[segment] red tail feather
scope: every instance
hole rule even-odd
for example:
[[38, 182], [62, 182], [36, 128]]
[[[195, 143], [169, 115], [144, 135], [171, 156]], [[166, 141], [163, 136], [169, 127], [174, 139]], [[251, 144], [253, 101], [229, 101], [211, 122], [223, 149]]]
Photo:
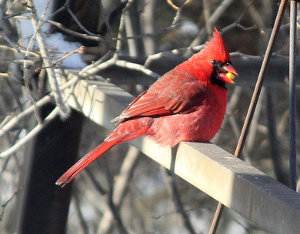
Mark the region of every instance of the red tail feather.
[[93, 150], [87, 154], [76, 163], [70, 168], [56, 181], [56, 185], [58, 185], [62, 187], [73, 180], [77, 175], [96, 159], [101, 157], [104, 153], [114, 146], [134, 139], [145, 134], [151, 123], [151, 119], [145, 119], [143, 120], [130, 120], [126, 122], [126, 124], [122, 123], [118, 125], [118, 126], [106, 139], [103, 143], [99, 145]]
[[83, 170], [91, 163], [99, 157], [100, 157], [107, 151], [115, 145], [119, 143], [118, 141], [106, 141], [99, 145], [93, 150], [87, 154], [82, 158], [75, 164], [70, 168], [56, 181], [56, 185], [63, 187], [68, 183], [70, 182]]

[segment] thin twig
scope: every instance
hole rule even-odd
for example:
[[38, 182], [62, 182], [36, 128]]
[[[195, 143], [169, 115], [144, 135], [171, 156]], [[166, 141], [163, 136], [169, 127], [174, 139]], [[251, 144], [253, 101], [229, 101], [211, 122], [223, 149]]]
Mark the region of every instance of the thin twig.
[[[108, 183], [110, 188], [109, 189], [105, 196], [109, 211], [108, 211], [113, 218], [117, 225], [120, 232], [121, 233], [127, 234], [128, 232], [123, 223], [123, 222], [116, 205], [113, 200], [113, 188], [114, 184], [111, 177], [109, 170], [106, 166], [105, 168], [107, 169], [106, 174], [107, 177], [109, 181]], [[99, 190], [99, 188], [103, 188], [102, 187], [96, 179], [91, 180], [91, 181], [97, 190], [102, 196], [103, 194], [103, 189]], [[89, 177], [93, 177], [92, 173], [91, 175], [90, 173]], [[101, 234], [103, 233], [105, 232], [101, 232]]]
[[[74, 49], [65, 53], [64, 54], [63, 56], [54, 61], [53, 62], [53, 66], [54, 66], [67, 58], [74, 55], [74, 54], [78, 54], [79, 53], [81, 48], [80, 47], [75, 49]], [[42, 69], [46, 68], [44, 67], [40, 68]]]
[[[48, 124], [59, 114], [59, 110], [56, 106], [50, 113], [43, 121], [43, 122], [37, 125], [25, 136], [20, 139], [13, 145], [11, 147], [0, 153], [0, 159], [6, 158], [7, 157], [16, 152], [21, 147], [29, 141], [34, 137]], [[66, 96], [66, 102], [68, 99], [71, 95], [70, 95], [72, 91], [70, 91]]]
[[[13, 84], [12, 84], [10, 79], [7, 79], [5, 80], [10, 91], [17, 104], [20, 111], [23, 111], [22, 101], [21, 100]], [[21, 73], [16, 64], [11, 64], [9, 67], [9, 72], [12, 77], [13, 75], [15, 79], [19, 79], [21, 76], [20, 72]]]
[[0, 153], [0, 159], [6, 158], [7, 157], [18, 150], [18, 149], [34, 137], [50, 122], [59, 114], [59, 109], [57, 108], [55, 108], [44, 120], [42, 124], [39, 124], [34, 127], [25, 137], [23, 137], [18, 141], [11, 147]]
[[31, 55], [34, 58], [40, 58], [40, 55], [38, 53], [31, 51], [27, 51], [23, 49], [18, 46], [11, 47], [4, 45], [0, 45], [0, 50], [3, 51], [3, 50], [10, 51], [17, 55], [19, 53], [23, 55], [23, 57], [26, 53], [26, 57], [29, 58]]
[[[147, 7], [145, 7], [144, 12], [144, 14], [142, 15], [144, 23], [144, 27], [142, 27], [143, 33], [146, 34], [152, 34], [152, 36], [155, 32], [154, 23], [155, 18], [154, 14], [156, 5], [157, 7], [158, 1], [156, 0], [152, 0], [147, 3]], [[156, 50], [156, 44], [155, 40], [151, 37], [145, 37], [144, 36], [143, 41], [145, 52], [146, 55], [154, 54]]]
[[[124, 159], [121, 167], [119, 175], [115, 177], [115, 184], [113, 194], [113, 201], [115, 205], [119, 209], [120, 209], [122, 205], [129, 186], [130, 180], [132, 178], [134, 170], [135, 169], [138, 162], [139, 157], [139, 152], [135, 147], [131, 146], [130, 145], [127, 154]], [[103, 217], [100, 224], [99, 225], [97, 233], [105, 234], [110, 232], [109, 231], [113, 222], [113, 217], [112, 213], [105, 209]]]
[[66, 33], [78, 38], [82, 38], [82, 39], [94, 41], [101, 42], [105, 42], [105, 39], [100, 35], [92, 35], [81, 33], [78, 32], [65, 27], [64, 25], [58, 22], [51, 20], [46, 21], [46, 22], [56, 27]]
[[35, 33], [37, 42], [39, 46], [40, 51], [43, 61], [44, 65], [46, 68], [47, 74], [49, 79], [49, 83], [52, 91], [54, 91], [54, 97], [61, 116], [61, 117], [66, 118], [69, 114], [70, 110], [68, 106], [63, 102], [63, 98], [59, 88], [59, 82], [58, 80], [51, 61], [49, 58], [48, 49], [47, 51], [45, 43], [43, 37], [39, 30], [39, 24], [37, 18], [36, 12], [34, 7], [31, 0], [27, 2], [32, 9], [32, 23]]
[[93, 184], [96, 188], [96, 189], [101, 195], [105, 195], [107, 192], [105, 188], [99, 183], [89, 168], [87, 168], [86, 171], [86, 173], [89, 178]]
[[[207, 23], [209, 25], [214, 25], [217, 21], [224, 13], [227, 9], [234, 1], [235, 0], [223, 0], [222, 2], [212, 14], [209, 19]], [[197, 45], [202, 43], [205, 35], [206, 29], [207, 28], [202, 28], [204, 29], [201, 29], [199, 33], [198, 33], [196, 37], [190, 45], [190, 47], [193, 47]]]
[[210, 10], [211, 2], [208, 0], [202, 0], [203, 9], [203, 13], [204, 17], [206, 30], [208, 35], [210, 35], [212, 31], [212, 25], [211, 25], [209, 20], [210, 16]]
[[[31, 106], [27, 108], [22, 112], [15, 116], [9, 119], [5, 124], [1, 124], [0, 133], [0, 137], [1, 137], [18, 124], [19, 124], [21, 120], [31, 114], [34, 110], [34, 105], [31, 105]], [[51, 92], [51, 93], [45, 96], [38, 101], [36, 102], [36, 106], [41, 107], [51, 101], [52, 97], [54, 96], [54, 92]], [[61, 86], [60, 90], [64, 90], [64, 89], [69, 87], [76, 83], [78, 79], [78, 77], [75, 77], [67, 82], [63, 85]]]
[[[137, 10], [135, 4], [133, 4], [130, 8], [123, 12], [122, 16], [122, 20], [124, 20], [124, 27], [127, 38], [130, 37], [130, 39], [127, 39], [128, 51], [130, 57], [138, 57], [138, 55], [143, 57], [143, 48], [139, 48], [140, 39], [133, 36], [135, 35], [139, 33], [140, 33], [139, 24], [139, 20], [138, 20], [133, 17], [139, 17], [136, 11]], [[121, 35], [123, 34], [118, 34]]]
[[82, 230], [84, 234], [88, 234], [90, 233], [89, 230], [89, 226], [84, 217], [83, 213], [81, 209], [80, 200], [78, 192], [78, 188], [77, 190], [74, 194], [74, 199], [75, 209], [82, 228]]
[[[114, 57], [118, 58], [117, 57], [119, 52], [121, 51], [122, 47], [122, 34], [124, 30], [125, 26], [125, 19], [124, 19], [125, 17], [123, 13], [120, 18], [119, 27], [118, 31], [117, 38], [118, 39], [116, 43], [116, 51]], [[127, 8], [126, 6], [125, 8]]]
[[0, 222], [1, 222], [5, 213], [5, 208], [6, 210], [7, 205], [11, 204], [10, 203], [17, 194], [18, 192], [18, 190], [14, 192], [5, 202], [1, 204], [0, 209], [1, 207], [0, 216]]
[[175, 174], [171, 172], [166, 169], [163, 169], [165, 175], [167, 179], [168, 184], [171, 192], [172, 198], [173, 201], [176, 208], [177, 213], [181, 216], [182, 219], [185, 227], [190, 234], [196, 234], [196, 231], [195, 231], [188, 215], [185, 209], [181, 200], [180, 194], [177, 187], [175, 179]]
[[174, 9], [172, 10], [178, 11], [179, 9], [180, 8], [181, 8], [185, 5], [189, 3], [191, 0], [187, 0], [180, 6], [179, 7], [175, 4], [174, 4], [172, 0], [166, 0], [166, 1], [168, 4], [169, 5]]
[[95, 36], [96, 34], [90, 31], [84, 26], [83, 25], [77, 17], [70, 8], [71, 7], [67, 6], [67, 10], [68, 12], [75, 22], [79, 27], [80, 29], [89, 35]]
[[158, 78], [160, 75], [156, 73], [149, 69], [145, 68], [145, 66], [135, 63], [130, 62], [123, 60], [116, 60], [114, 65], [125, 68], [132, 70], [138, 71], [146, 75], [150, 76], [154, 78]]
[[104, 62], [103, 63], [104, 58], [110, 57], [112, 53], [110, 51], [105, 54], [101, 60], [84, 68], [80, 73], [79, 75], [85, 77], [93, 75], [114, 65], [131, 70], [139, 71], [140, 72], [146, 75], [150, 76], [154, 78], [158, 78], [160, 75], [140, 64], [118, 59], [114, 56], [110, 59]]
[[199, 51], [205, 46], [203, 45], [197, 45], [199, 46], [191, 47], [187, 47], [183, 48], [173, 49], [169, 51], [165, 51], [154, 54], [147, 56], [147, 58], [144, 64], [144, 67], [148, 68], [151, 64], [154, 61], [158, 60], [164, 56], [170, 55], [170, 54], [178, 56], [179, 55], [181, 55], [187, 52], [188, 51], [194, 53]]
[[[59, 111], [58, 107], [55, 107], [48, 115], [43, 121], [43, 122], [37, 125], [25, 136], [20, 139], [12, 146], [4, 151], [0, 153], [0, 159], [6, 158], [7, 157], [14, 153], [21, 147], [29, 141], [34, 137], [48, 124], [58, 115], [60, 110]], [[69, 98], [73, 90], [72, 89], [67, 93], [66, 98], [66, 102]], [[74, 80], [77, 80], [75, 77]]]
[[30, 85], [32, 80], [34, 69], [29, 63], [24, 62], [23, 71], [23, 75], [25, 90], [29, 99], [30, 99], [31, 103], [33, 103], [34, 110], [34, 114], [37, 121], [40, 125], [42, 122], [42, 117], [41, 119], [39, 112], [40, 114], [39, 108], [36, 104], [36, 101], [34, 95], [33, 97], [33, 92], [31, 92]]
[[105, 69], [110, 67], [110, 66], [114, 65], [115, 61], [115, 59], [114, 57], [110, 58], [112, 59], [106, 60], [113, 55], [113, 53], [112, 51], [108, 51], [105, 55], [102, 56], [99, 60], [92, 64], [85, 67], [79, 72], [79, 76], [86, 78], [90, 76], [94, 75], [99, 72]]

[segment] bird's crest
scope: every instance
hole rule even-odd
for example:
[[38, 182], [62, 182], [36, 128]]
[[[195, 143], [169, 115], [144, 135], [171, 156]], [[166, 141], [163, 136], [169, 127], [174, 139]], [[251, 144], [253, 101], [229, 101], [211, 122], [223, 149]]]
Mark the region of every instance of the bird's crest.
[[222, 62], [229, 61], [229, 54], [227, 49], [225, 45], [220, 31], [218, 31], [215, 27], [212, 38], [206, 43], [204, 48], [197, 54], [196, 55], [197, 58], [199, 58], [207, 60], [217, 60]]

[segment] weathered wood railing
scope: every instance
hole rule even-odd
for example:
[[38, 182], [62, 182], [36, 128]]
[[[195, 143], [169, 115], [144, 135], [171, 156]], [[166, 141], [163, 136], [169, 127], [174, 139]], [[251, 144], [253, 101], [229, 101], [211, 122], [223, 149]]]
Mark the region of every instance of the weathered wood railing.
[[[226, 206], [236, 211], [246, 218], [254, 222], [260, 227], [273, 233], [299, 233], [300, 227], [300, 195], [286, 187], [242, 160], [232, 157], [234, 156], [213, 144], [195, 143], [181, 143], [175, 151], [167, 147], [162, 147], [158, 145], [150, 139], [143, 138], [129, 143], [135, 146], [147, 156], [166, 168], [170, 168], [174, 161], [173, 167], [175, 174], [179, 176], [194, 186], [203, 191]], [[100, 79], [97, 81], [87, 81], [81, 80], [73, 88], [73, 95], [68, 101], [70, 105], [98, 124], [106, 128], [111, 129], [114, 125], [109, 121], [117, 116], [120, 112], [131, 100], [132, 96], [116, 86]], [[70, 77], [75, 76], [70, 73]]]

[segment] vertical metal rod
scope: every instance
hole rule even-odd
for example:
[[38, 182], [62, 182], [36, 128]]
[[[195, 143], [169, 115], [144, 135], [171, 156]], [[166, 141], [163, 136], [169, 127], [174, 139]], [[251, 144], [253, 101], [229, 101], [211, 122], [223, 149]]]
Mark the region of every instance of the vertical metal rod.
[[290, 0], [290, 30], [289, 53], [289, 120], [290, 142], [289, 168], [290, 172], [290, 187], [294, 190], [296, 190], [297, 168], [296, 153], [296, 101], [295, 78], [295, 53], [296, 31], [297, 7], [297, 0]]
[[[259, 74], [257, 80], [253, 94], [251, 100], [247, 113], [243, 126], [234, 155], [234, 156], [239, 157], [243, 149], [251, 123], [261, 90], [267, 66], [269, 62], [273, 46], [277, 36], [284, 13], [286, 8], [287, 0], [281, 0], [279, 7], [271, 34], [265, 53]], [[213, 217], [211, 225], [209, 230], [209, 234], [215, 234], [223, 208], [223, 204], [219, 203]]]
[[250, 126], [254, 113], [256, 105], [257, 104], [263, 83], [265, 72], [270, 59], [272, 49], [280, 27], [281, 21], [283, 17], [285, 11], [287, 0], [281, 0], [281, 1], [277, 15], [275, 21], [271, 34], [262, 63], [260, 71], [258, 75], [257, 81], [255, 87], [251, 100], [247, 113], [243, 126], [239, 140], [235, 151], [234, 154], [237, 157], [239, 157], [241, 153], [244, 146], [245, 142]]

